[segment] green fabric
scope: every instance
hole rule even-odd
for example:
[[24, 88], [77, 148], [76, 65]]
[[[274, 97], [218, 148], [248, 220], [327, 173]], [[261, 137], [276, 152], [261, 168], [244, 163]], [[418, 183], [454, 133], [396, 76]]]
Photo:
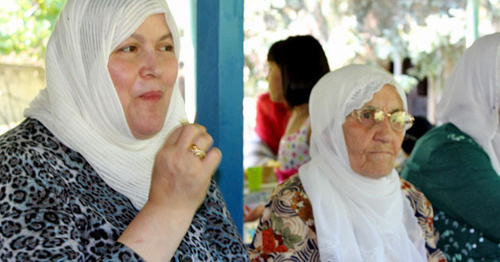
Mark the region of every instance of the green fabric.
[[[492, 166], [487, 153], [472, 138], [452, 124], [448, 123], [432, 130], [418, 140], [416, 145], [402, 172], [401, 176], [413, 184], [422, 191], [435, 208], [441, 212], [442, 222], [436, 221], [436, 228], [442, 235], [437, 247], [447, 244], [441, 238], [451, 238], [456, 250], [468, 250], [467, 254], [460, 255], [465, 258], [500, 258], [500, 178]], [[481, 248], [472, 248], [472, 241], [476, 241], [482, 244]], [[468, 261], [465, 259], [453, 261]], [[457, 254], [447, 254], [452, 256]]]

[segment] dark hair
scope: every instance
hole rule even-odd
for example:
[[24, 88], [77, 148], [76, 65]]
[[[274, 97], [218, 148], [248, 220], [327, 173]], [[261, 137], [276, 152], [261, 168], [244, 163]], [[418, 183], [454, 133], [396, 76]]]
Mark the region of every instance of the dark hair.
[[313, 87], [321, 77], [330, 71], [329, 65], [324, 51], [320, 43], [313, 37], [309, 35], [290, 36], [285, 40], [278, 41], [272, 45], [268, 53], [267, 61], [276, 63], [281, 70], [283, 94], [289, 107], [292, 107], [306, 103], [308, 103], [310, 94]]
[[420, 116], [415, 116], [415, 119], [411, 128], [407, 130], [402, 144], [402, 148], [406, 154], [411, 154], [412, 151], [417, 141], [417, 140], [434, 127], [427, 119], [426, 117]]

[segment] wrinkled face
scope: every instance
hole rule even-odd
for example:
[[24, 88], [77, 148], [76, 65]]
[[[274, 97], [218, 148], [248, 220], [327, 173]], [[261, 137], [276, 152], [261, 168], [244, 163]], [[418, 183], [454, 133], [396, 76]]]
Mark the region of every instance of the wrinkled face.
[[140, 139], [150, 138], [159, 132], [164, 124], [178, 71], [178, 62], [174, 52], [173, 39], [165, 18], [164, 14], [157, 14], [147, 18], [130, 37], [121, 43], [112, 53], [109, 58], [108, 69], [125, 114], [128, 125], [135, 138]]
[[[387, 117], [380, 123], [371, 127], [367, 127], [361, 124], [355, 114], [349, 114], [343, 126], [343, 131], [350, 162], [352, 169], [357, 173], [363, 176], [371, 178], [380, 178], [390, 174], [394, 166], [395, 161], [404, 137], [404, 131], [395, 131], [391, 126]], [[375, 93], [372, 99], [366, 103], [363, 107], [375, 107], [380, 109], [387, 113], [392, 113], [398, 111], [404, 110], [402, 102], [395, 88], [390, 85], [385, 85], [379, 92]]]
[[269, 69], [267, 80], [269, 84], [269, 91], [271, 100], [275, 102], [280, 102], [282, 103], [286, 101], [283, 94], [282, 79], [281, 71], [277, 64], [273, 62], [269, 61], [268, 63]]

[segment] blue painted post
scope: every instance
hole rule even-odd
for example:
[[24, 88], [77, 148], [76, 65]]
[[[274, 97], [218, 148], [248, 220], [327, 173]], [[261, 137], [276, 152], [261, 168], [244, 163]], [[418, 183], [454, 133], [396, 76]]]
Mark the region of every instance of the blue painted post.
[[222, 152], [223, 156], [221, 164], [216, 175], [218, 183], [231, 214], [241, 234], [243, 234], [243, 105], [243, 68], [244, 64], [243, 45], [244, 36], [243, 29], [243, 0], [198, 0], [197, 5], [196, 55], [197, 63], [196, 73], [197, 77], [196, 83], [197, 89], [197, 122], [205, 126], [214, 139], [216, 145]]

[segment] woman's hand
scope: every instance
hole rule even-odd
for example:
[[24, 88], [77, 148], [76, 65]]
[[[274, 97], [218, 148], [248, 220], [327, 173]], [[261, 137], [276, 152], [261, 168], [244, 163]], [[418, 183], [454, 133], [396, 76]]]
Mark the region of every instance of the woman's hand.
[[[154, 165], [151, 186], [147, 203], [130, 224], [118, 240], [136, 252], [148, 261], [169, 261], [188, 230], [195, 213], [204, 200], [212, 177], [221, 160], [221, 151], [217, 148], [211, 148], [213, 140], [204, 127], [196, 124], [188, 124], [178, 128], [167, 138], [163, 146], [157, 154]], [[194, 152], [187, 150], [193, 144], [203, 150], [208, 150], [205, 157], [196, 156]]]
[[264, 211], [265, 207], [265, 205], [263, 204], [259, 204], [259, 205], [253, 208], [247, 205], [244, 205], [244, 222], [252, 222], [259, 219], [262, 215]]
[[[209, 148], [213, 145], [213, 140], [204, 127], [196, 124], [192, 124], [182, 126], [173, 132], [167, 139], [164, 145], [157, 154], [153, 172], [152, 181], [148, 203], [158, 206], [167, 206], [170, 208], [188, 209], [194, 212], [202, 203], [205, 197], [211, 178], [219, 164], [221, 159], [221, 154], [219, 149], [215, 148]], [[208, 150], [205, 157], [201, 158], [197, 156], [192, 152], [187, 149], [192, 145], [196, 145], [199, 149]]]

